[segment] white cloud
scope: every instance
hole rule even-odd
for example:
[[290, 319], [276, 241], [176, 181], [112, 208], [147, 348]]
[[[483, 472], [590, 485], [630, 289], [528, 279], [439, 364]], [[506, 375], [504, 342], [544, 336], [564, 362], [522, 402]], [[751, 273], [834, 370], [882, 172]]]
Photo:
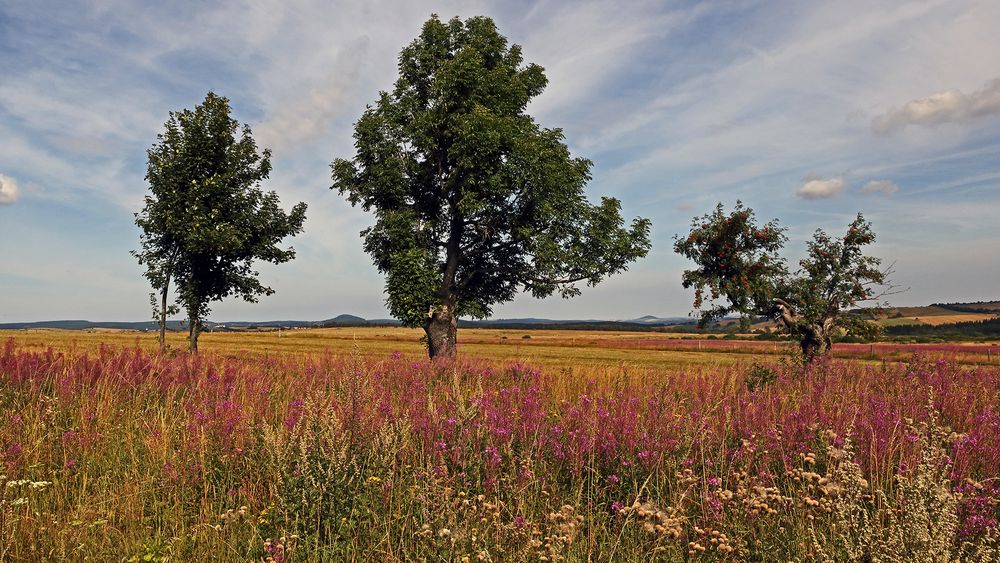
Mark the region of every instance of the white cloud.
[[889, 180], [871, 180], [862, 187], [860, 191], [864, 194], [881, 194], [886, 196], [890, 196], [900, 190], [897, 184]]
[[15, 203], [18, 199], [18, 186], [14, 179], [0, 173], [0, 205], [10, 205]]
[[[368, 37], [363, 37], [349, 44], [333, 61], [333, 68], [326, 80], [300, 95], [288, 94], [288, 98], [272, 104], [274, 108], [262, 124], [254, 128], [263, 145], [280, 149], [293, 148], [307, 141], [314, 139], [327, 131], [332, 120], [347, 107], [359, 78], [359, 74], [367, 55], [369, 42]], [[303, 84], [297, 83], [298, 90], [303, 89]]]
[[827, 199], [835, 196], [842, 192], [846, 186], [845, 180], [841, 177], [826, 179], [810, 179], [798, 190], [796, 195], [803, 199], [810, 200]]
[[876, 133], [886, 134], [901, 130], [910, 125], [917, 125], [964, 121], [1000, 113], [1000, 78], [991, 81], [978, 91], [968, 94], [955, 89], [933, 94], [927, 97], [909, 101], [900, 108], [893, 109], [873, 119], [872, 128]]
[[[553, 0], [524, 5], [493, 0], [374, 0], [331, 7], [322, 0], [223, 0], [198, 6], [193, 15], [135, 0], [105, 0], [87, 10], [66, 10], [52, 0], [5, 4], [3, 11], [22, 25], [12, 28], [11, 42], [18, 48], [0, 55], [0, 168], [17, 179], [22, 191], [95, 217], [99, 212], [126, 222], [141, 204], [146, 150], [161, 130], [168, 111], [195, 105], [209, 88], [232, 99], [235, 119], [251, 124], [259, 146], [275, 149], [268, 189], [277, 189], [286, 207], [301, 199], [309, 204], [307, 230], [292, 242], [299, 252], [296, 262], [266, 271], [264, 277], [279, 293], [253, 307], [236, 301], [218, 306], [218, 318], [266, 318], [283, 312], [311, 318], [347, 311], [372, 318], [383, 315], [381, 279], [362, 249], [357, 234], [372, 217], [329, 190], [329, 167], [332, 158], [353, 155], [351, 126], [379, 90], [392, 88], [399, 50], [419, 33], [420, 25], [435, 10], [444, 18], [484, 14], [495, 18], [502, 34], [523, 47], [526, 62], [542, 64], [551, 83], [527, 110], [545, 127], [563, 127], [573, 153], [595, 160], [588, 194], [620, 196], [628, 216], [643, 214], [654, 221], [654, 248], [670, 248], [669, 236], [686, 225], [693, 210], [740, 198], [757, 209], [769, 209], [807, 239], [818, 217], [839, 217], [856, 202], [842, 196], [826, 201], [829, 205], [799, 205], [799, 200], [867, 193], [863, 182], [891, 177], [905, 183], [907, 197], [892, 202], [891, 216], [904, 204], [938, 212], [938, 203], [957, 204], [954, 221], [979, 226], [974, 219], [996, 207], [999, 170], [993, 157], [1000, 146], [997, 128], [978, 128], [975, 136], [957, 127], [914, 127], [898, 140], [871, 135], [872, 120], [909, 101], [953, 87], [953, 93], [912, 107], [925, 121], [953, 116], [963, 104], [967, 124], [998, 111], [1000, 87], [983, 81], [998, 75], [994, 58], [1000, 3], [979, 0], [888, 0], [804, 4], [790, 13], [784, 3], [632, 1], [626, 9], [605, 2]], [[637, 300], [664, 300], [633, 277], [648, 268], [656, 279], [675, 280], [684, 265], [668, 251], [662, 260], [649, 258], [579, 299], [539, 301], [523, 296], [498, 315], [579, 317], [582, 313], [625, 318], [624, 312], [606, 310], [602, 298], [626, 292]], [[902, 220], [885, 229], [885, 241], [959, 230], [937, 223], [934, 230]], [[93, 244], [94, 253], [142, 281], [124, 248]], [[23, 305], [26, 319], [50, 305], [53, 315], [75, 310], [76, 302], [58, 296]], [[65, 253], [58, 238], [35, 248], [71, 263], [89, 252]], [[145, 318], [145, 292], [110, 316]], [[686, 312], [689, 302], [675, 282], [668, 310]], [[0, 315], [22, 305], [19, 295], [0, 292]], [[338, 279], [342, 289], [334, 294], [313, 283], [312, 279]], [[44, 208], [24, 209], [31, 224], [45, 224]], [[936, 271], [937, 263], [915, 264], [911, 277]], [[845, 178], [807, 177], [813, 171], [844, 172]], [[867, 198], [866, 213], [877, 213], [882, 197]]]

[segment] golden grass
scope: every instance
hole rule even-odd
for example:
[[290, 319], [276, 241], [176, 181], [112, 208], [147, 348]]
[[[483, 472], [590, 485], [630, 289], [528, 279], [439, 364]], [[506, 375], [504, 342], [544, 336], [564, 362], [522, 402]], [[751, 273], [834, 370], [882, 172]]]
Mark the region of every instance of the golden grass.
[[[704, 335], [689, 335], [674, 333], [553, 330], [459, 329], [459, 352], [461, 356], [481, 358], [499, 364], [520, 361], [556, 372], [577, 381], [610, 373], [644, 376], [659, 372], [698, 368], [727, 367], [759, 361], [774, 361], [782, 351], [795, 349], [792, 343], [780, 342], [742, 346], [705, 339]], [[201, 351], [236, 357], [290, 355], [305, 358], [325, 354], [342, 355], [346, 353], [369, 358], [383, 358], [397, 352], [418, 362], [426, 359], [422, 330], [397, 327], [342, 327], [319, 329], [272, 330], [245, 332], [206, 332], [200, 338]], [[34, 329], [30, 330], [0, 330], [0, 343], [12, 337], [21, 349], [44, 350], [50, 348], [58, 352], [96, 352], [102, 345], [117, 348], [137, 346], [150, 352], [157, 348], [157, 333], [134, 331], [86, 331]], [[186, 333], [168, 332], [169, 347], [179, 351], [186, 350]], [[692, 349], [677, 349], [666, 342], [693, 336], [702, 342]], [[891, 354], [885, 358], [853, 357], [856, 361], [902, 360], [905, 354]], [[967, 363], [993, 363], [1000, 360], [975, 357]]]
[[[602, 331], [459, 329], [459, 352], [501, 362], [520, 361], [582, 373], [604, 369], [673, 368], [688, 366], [727, 366], [747, 361], [751, 355], [744, 352], [737, 353], [636, 349], [622, 345], [634, 341], [677, 338], [684, 335], [660, 333], [621, 333]], [[304, 329], [258, 332], [205, 332], [199, 340], [200, 350], [230, 355], [258, 354], [262, 355], [285, 354], [312, 355], [351, 352], [366, 356], [384, 356], [397, 352], [418, 360], [426, 357], [422, 330], [396, 327], [347, 327], [343, 328]], [[19, 347], [38, 350], [51, 348], [57, 351], [94, 352], [102, 346], [123, 347], [138, 346], [146, 350], [156, 350], [158, 337], [155, 333], [130, 331], [108, 332], [57, 330], [0, 330], [0, 342], [12, 337]], [[182, 351], [186, 345], [186, 333], [168, 333], [169, 346]]]
[[972, 313], [954, 313], [956, 314], [937, 315], [908, 317], [902, 317], [909, 320], [915, 324], [939, 325], [989, 320], [997, 316], [994, 314]]

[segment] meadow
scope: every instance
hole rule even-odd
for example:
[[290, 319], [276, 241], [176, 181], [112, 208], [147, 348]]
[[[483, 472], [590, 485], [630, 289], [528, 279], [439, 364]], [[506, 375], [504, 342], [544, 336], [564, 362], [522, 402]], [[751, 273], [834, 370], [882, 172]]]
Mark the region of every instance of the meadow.
[[994, 351], [951, 346], [878, 350], [841, 348], [835, 357], [804, 367], [787, 354], [786, 343], [689, 340], [659, 334], [462, 330], [459, 361], [427, 361], [416, 330], [372, 328], [205, 334], [200, 355], [156, 354], [154, 334], [21, 331], [0, 336], [0, 560], [253, 561], [375, 560], [380, 561], [744, 561], [989, 561], [998, 559], [1000, 503], [1000, 373]]

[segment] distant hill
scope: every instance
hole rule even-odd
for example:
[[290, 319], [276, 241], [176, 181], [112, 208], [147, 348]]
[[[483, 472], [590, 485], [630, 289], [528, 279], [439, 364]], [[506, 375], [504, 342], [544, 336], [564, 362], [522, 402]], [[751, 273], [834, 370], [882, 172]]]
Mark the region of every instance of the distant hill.
[[355, 326], [368, 324], [368, 321], [364, 318], [348, 314], [342, 314], [333, 318], [315, 323], [319, 326], [325, 327], [342, 326]]
[[887, 317], [879, 323], [888, 328], [913, 325], [929, 325], [934, 326], [985, 321], [990, 320], [1000, 314], [1000, 301], [983, 301], [972, 303], [961, 303], [933, 304], [928, 306], [910, 307], [894, 307], [887, 310]]
[[983, 339], [995, 339], [1000, 338], [1000, 316], [993, 316], [992, 318], [972, 321], [933, 325], [929, 324], [911, 324], [887, 326], [886, 331], [888, 335], [899, 337], [911, 337], [927, 339], [948, 340]]
[[[129, 330], [158, 330], [158, 324], [152, 321], [130, 322], [95, 322], [84, 320], [56, 320], [48, 321], [17, 323], [0, 323], [0, 329], [51, 329], [74, 330], [106, 329]], [[168, 321], [168, 330], [181, 330], [185, 326], [179, 321]]]
[[[624, 320], [577, 319], [559, 320], [540, 318], [521, 318], [478, 320], [459, 320], [459, 327], [522, 329], [601, 330], [642, 331], [655, 330], [690, 331], [697, 320], [689, 317], [660, 317], [646, 315], [634, 319]], [[1000, 314], [1000, 300], [969, 303], [936, 304], [920, 307], [896, 307], [888, 310], [888, 318], [881, 322], [887, 327], [914, 325], [948, 325], [963, 323], [988, 321]], [[205, 322], [205, 329], [217, 331], [227, 330], [232, 331], [281, 328], [303, 328], [369, 326], [400, 326], [397, 319], [369, 319], [349, 314], [341, 314], [334, 317], [319, 321], [302, 321], [296, 320]], [[153, 331], [159, 329], [155, 321], [123, 322], [96, 322], [85, 320], [56, 320], [24, 323], [0, 323], [0, 329], [49, 329], [82, 330], [105, 329]], [[710, 331], [732, 331], [735, 319], [724, 319], [705, 330]], [[181, 321], [168, 321], [168, 330], [186, 330], [186, 324]], [[755, 329], [765, 327], [768, 323], [754, 325]]]
[[623, 322], [656, 325], [665, 325], [688, 324], [692, 322], [692, 318], [688, 317], [658, 317], [650, 315], [645, 316]]
[[[683, 317], [665, 318], [646, 316], [635, 320], [623, 321], [590, 319], [584, 320], [558, 320], [539, 318], [523, 318], [480, 320], [459, 320], [459, 326], [464, 327], [523, 329], [530, 328], [547, 328], [609, 330], [647, 330], [652, 327], [663, 327], [694, 323], [691, 319]], [[251, 330], [265, 328], [307, 328], [369, 326], [400, 326], [400, 322], [395, 319], [367, 319], [354, 315], [343, 314], [321, 321], [300, 321], [294, 320], [205, 322], [205, 330]], [[112, 329], [147, 331], [159, 330], [154, 321], [130, 322], [98, 322], [83, 320], [57, 320], [36, 322], [0, 324], [0, 329], [52, 329], [75, 330]], [[186, 324], [181, 321], [168, 321], [168, 330], [186, 330]]]
[[1000, 301], [981, 301], [972, 303], [955, 303], [935, 304], [934, 306], [952, 311], [972, 313], [991, 313], [1000, 314]]

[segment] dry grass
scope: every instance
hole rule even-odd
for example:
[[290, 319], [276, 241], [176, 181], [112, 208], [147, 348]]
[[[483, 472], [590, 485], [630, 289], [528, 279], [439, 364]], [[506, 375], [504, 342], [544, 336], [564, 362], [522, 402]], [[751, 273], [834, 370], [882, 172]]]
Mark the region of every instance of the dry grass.
[[[715, 351], [638, 349], [629, 344], [676, 338], [682, 336], [662, 333], [622, 333], [592, 331], [461, 329], [459, 333], [460, 353], [498, 362], [521, 361], [580, 374], [609, 368], [624, 369], [682, 368], [688, 366], [731, 366], [748, 360], [748, 353], [719, 353]], [[366, 357], [383, 357], [397, 351], [418, 360], [426, 357], [421, 330], [393, 327], [352, 327], [348, 328], [306, 329], [260, 332], [206, 332], [199, 341], [200, 350], [227, 355], [291, 355], [314, 356], [329, 351], [333, 353], [354, 352]], [[115, 333], [61, 330], [21, 330], [17, 331], [0, 331], [0, 342], [12, 337], [20, 348], [26, 349], [85, 352], [98, 350], [102, 345], [116, 347], [137, 346], [148, 351], [155, 350], [157, 341], [155, 333], [121, 331]], [[170, 333], [167, 340], [172, 348], [183, 350], [186, 344], [186, 334]]]
[[972, 313], [952, 313], [948, 314], [937, 314], [925, 316], [918, 316], [897, 318], [890, 320], [897, 321], [909, 321], [905, 323], [898, 322], [894, 324], [923, 324], [936, 326], [938, 325], [951, 324], [963, 322], [975, 322], [989, 320], [997, 316], [994, 314]]
[[[500, 364], [519, 362], [531, 364], [575, 378], [585, 378], [610, 371], [633, 374], [742, 365], [775, 358], [795, 350], [794, 343], [746, 340], [734, 341], [696, 335], [658, 332], [630, 332], [553, 330], [459, 329], [460, 355]], [[397, 352], [416, 361], [426, 359], [422, 330], [397, 327], [343, 327], [320, 329], [273, 330], [248, 332], [206, 332], [201, 336], [200, 347], [203, 351], [231, 357], [283, 357], [313, 358], [328, 353], [336, 355], [347, 353], [368, 358], [383, 358]], [[102, 346], [114, 348], [136, 347], [153, 352], [157, 347], [157, 334], [149, 332], [127, 331], [89, 331], [36, 329], [32, 330], [0, 330], [0, 343], [12, 338], [20, 349], [77, 353], [98, 351]], [[921, 345], [896, 346], [889, 344], [867, 345], [840, 345], [833, 351], [836, 357], [861, 361], [904, 361], [917, 351], [935, 355], [944, 353], [963, 364], [1000, 364], [1000, 354], [987, 355], [980, 345], [970, 347], [967, 354], [955, 346]], [[176, 351], [186, 350], [186, 333], [168, 333], [169, 346]]]

